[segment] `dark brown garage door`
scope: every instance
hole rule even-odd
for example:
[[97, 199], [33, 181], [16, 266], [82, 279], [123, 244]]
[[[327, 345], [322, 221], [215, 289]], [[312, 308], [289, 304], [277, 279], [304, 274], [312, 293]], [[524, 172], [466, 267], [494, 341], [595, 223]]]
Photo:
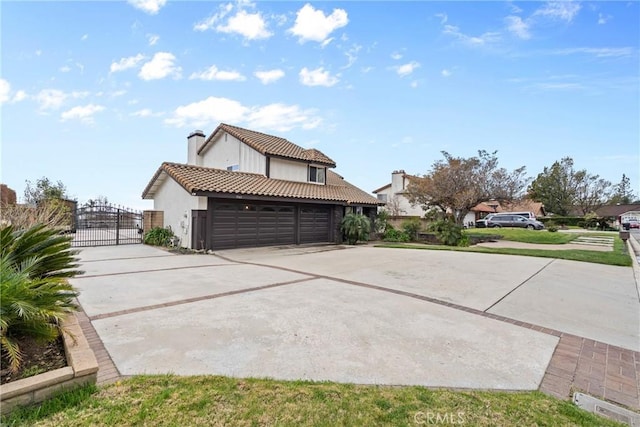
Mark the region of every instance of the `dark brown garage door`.
[[304, 207], [300, 209], [300, 243], [307, 243], [326, 242], [330, 241], [330, 209], [322, 207]]
[[295, 206], [277, 206], [229, 203], [215, 203], [213, 210], [212, 245], [214, 249], [290, 244], [295, 244]]

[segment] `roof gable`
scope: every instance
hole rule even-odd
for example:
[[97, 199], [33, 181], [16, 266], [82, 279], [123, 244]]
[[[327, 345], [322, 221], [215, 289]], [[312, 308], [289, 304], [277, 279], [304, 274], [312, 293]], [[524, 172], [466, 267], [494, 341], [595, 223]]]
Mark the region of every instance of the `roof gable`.
[[143, 192], [142, 199], [152, 199], [162, 182], [167, 176], [172, 178], [190, 194], [195, 195], [207, 195], [212, 193], [289, 198], [294, 199], [302, 199], [332, 202], [337, 204], [378, 205], [380, 201], [346, 181], [339, 175], [328, 169], [326, 185], [269, 178], [260, 174], [241, 172], [235, 172], [224, 170], [190, 165], [164, 162], [159, 168]]
[[305, 149], [283, 138], [222, 123], [214, 131], [205, 141], [198, 150], [198, 154], [205, 152], [215, 141], [215, 140], [225, 132], [233, 136], [250, 147], [264, 155], [268, 155], [302, 161], [309, 163], [314, 163], [332, 167], [337, 166], [333, 160], [317, 149]]

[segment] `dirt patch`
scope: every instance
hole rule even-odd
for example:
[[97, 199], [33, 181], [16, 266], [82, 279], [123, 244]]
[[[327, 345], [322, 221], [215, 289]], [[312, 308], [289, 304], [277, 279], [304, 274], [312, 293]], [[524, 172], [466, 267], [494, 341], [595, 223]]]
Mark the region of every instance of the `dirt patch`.
[[4, 384], [24, 378], [53, 370], [67, 366], [67, 362], [63, 342], [61, 337], [50, 343], [42, 343], [28, 337], [19, 337], [18, 343], [23, 356], [21, 368], [16, 372], [11, 372], [9, 361], [3, 350], [1, 357], [0, 384]]

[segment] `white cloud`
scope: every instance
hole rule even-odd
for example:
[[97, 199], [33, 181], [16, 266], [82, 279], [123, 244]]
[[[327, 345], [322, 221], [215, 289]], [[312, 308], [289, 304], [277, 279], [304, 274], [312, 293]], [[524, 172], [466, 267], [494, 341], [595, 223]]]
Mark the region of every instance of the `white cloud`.
[[65, 73], [69, 72], [72, 69], [68, 66], [66, 65], [59, 68], [59, 70], [60, 72]]
[[62, 113], [61, 116], [61, 120], [65, 121], [73, 119], [78, 119], [86, 123], [93, 123], [93, 115], [105, 109], [103, 106], [100, 105], [90, 104], [87, 105], [74, 107], [69, 110]]
[[250, 40], [270, 38], [273, 34], [267, 30], [265, 22], [260, 13], [248, 13], [241, 9], [236, 15], [230, 17], [226, 25], [220, 25], [216, 27], [217, 31], [225, 33], [237, 33]]
[[517, 16], [507, 16], [505, 19], [507, 26], [508, 31], [517, 36], [518, 38], [526, 40], [531, 38], [531, 35], [529, 31], [529, 25], [527, 22], [523, 21], [521, 17]]
[[584, 89], [584, 86], [578, 83], [539, 83], [535, 85], [538, 88], [546, 90], [579, 90]]
[[315, 115], [312, 110], [303, 111], [296, 105], [286, 105], [277, 103], [251, 109], [246, 121], [249, 126], [253, 128], [272, 130], [283, 132], [299, 127], [306, 129], [312, 129], [316, 127], [321, 123], [321, 119]]
[[444, 25], [443, 33], [449, 35], [453, 36], [461, 42], [467, 45], [476, 47], [483, 46], [496, 42], [500, 40], [500, 34], [496, 32], [486, 32], [479, 36], [469, 36], [465, 34], [460, 31], [459, 27], [446, 24], [448, 25]]
[[420, 67], [419, 63], [415, 61], [412, 61], [412, 62], [404, 64], [399, 66], [393, 67], [396, 71], [399, 76], [404, 77], [413, 73], [416, 69]]
[[402, 54], [398, 52], [395, 52], [391, 54], [391, 58], [395, 60], [398, 60], [402, 58], [403, 56]]
[[610, 48], [595, 48], [582, 47], [578, 48], [572, 48], [558, 49], [551, 52], [552, 54], [557, 55], [587, 54], [593, 55], [597, 57], [621, 57], [630, 56], [634, 53], [634, 49], [632, 47]]
[[274, 70], [262, 71], [257, 71], [253, 73], [264, 85], [269, 84], [274, 82], [285, 76], [284, 70], [278, 69], [272, 69]]
[[304, 110], [296, 105], [287, 105], [278, 103], [261, 106], [245, 106], [237, 101], [227, 98], [209, 97], [201, 101], [178, 107], [170, 118], [165, 119], [166, 124], [178, 127], [201, 127], [220, 122], [239, 124], [246, 124], [252, 128], [263, 130], [287, 131], [297, 127], [305, 129], [315, 128], [321, 123], [321, 119], [316, 114], [314, 110]]
[[439, 13], [434, 16], [440, 19], [440, 24], [443, 25], [448, 21], [448, 15], [445, 13]]
[[128, 115], [135, 117], [143, 117], [141, 118], [148, 117], [158, 117], [163, 115], [163, 113], [161, 112], [156, 112], [154, 113], [151, 109], [145, 108], [131, 113]]
[[12, 102], [19, 102], [27, 98], [27, 95], [25, 91], [23, 90], [18, 90], [15, 94], [12, 100]]
[[178, 107], [171, 118], [166, 119], [164, 123], [179, 127], [191, 126], [198, 127], [208, 125], [218, 122], [238, 123], [242, 122], [249, 110], [237, 101], [226, 98], [211, 97], [201, 101]]
[[128, 0], [128, 3], [134, 7], [146, 13], [153, 15], [158, 13], [161, 8], [165, 5], [167, 0]]
[[113, 62], [110, 67], [110, 72], [112, 73], [126, 70], [135, 67], [146, 58], [143, 54], [137, 54], [136, 56], [126, 57], [121, 58], [119, 62]]
[[160, 37], [159, 35], [153, 34], [147, 34], [147, 38], [149, 46], [153, 46], [159, 41]]
[[233, 10], [233, 3], [227, 3], [219, 6], [219, 10], [217, 13], [194, 25], [194, 30], [199, 31], [204, 31], [215, 28], [217, 22], [221, 20], [229, 13]]
[[11, 87], [9, 82], [7, 80], [0, 78], [0, 104], [8, 102], [10, 98]]
[[601, 13], [598, 14], [598, 19], [597, 23], [600, 25], [606, 24], [612, 17], [611, 15], [604, 15]]
[[579, 3], [571, 1], [556, 1], [552, 2], [547, 2], [545, 5], [534, 12], [533, 16], [542, 16], [550, 19], [554, 19], [571, 22], [582, 7]]
[[211, 81], [209, 80], [232, 81], [243, 81], [247, 79], [243, 75], [236, 71], [227, 71], [219, 70], [214, 64], [206, 70], [194, 73], [188, 79], [197, 79]]
[[358, 52], [362, 49], [361, 45], [354, 44], [352, 47], [345, 51], [345, 56], [347, 56], [348, 62], [342, 69], [350, 68], [357, 60], [358, 56]]
[[81, 38], [81, 41], [83, 41], [87, 40], [89, 36], [88, 34], [84, 34]]
[[329, 71], [325, 71], [323, 67], [318, 68], [313, 70], [309, 70], [309, 69], [305, 67], [299, 72], [300, 81], [303, 85], [310, 86], [321, 86], [330, 87], [334, 85], [339, 81], [337, 77], [331, 76]]
[[39, 109], [43, 111], [46, 110], [54, 110], [58, 109], [69, 99], [80, 99], [88, 96], [90, 92], [82, 91], [77, 91], [66, 93], [57, 89], [43, 89], [35, 97], [36, 101], [39, 105]]
[[452, 73], [450, 70], [444, 69], [441, 71], [441, 75], [444, 77], [449, 77], [453, 74]]
[[300, 44], [309, 41], [324, 42], [333, 31], [348, 24], [348, 19], [347, 12], [343, 9], [334, 9], [330, 15], [325, 16], [323, 11], [314, 9], [313, 6], [307, 3], [297, 12], [295, 24], [288, 31], [299, 38]]
[[169, 76], [173, 76], [175, 78], [180, 78], [182, 69], [174, 64], [176, 59], [174, 55], [168, 52], [157, 52], [150, 61], [145, 63], [140, 70], [139, 77], [144, 80], [151, 80], [162, 79]]

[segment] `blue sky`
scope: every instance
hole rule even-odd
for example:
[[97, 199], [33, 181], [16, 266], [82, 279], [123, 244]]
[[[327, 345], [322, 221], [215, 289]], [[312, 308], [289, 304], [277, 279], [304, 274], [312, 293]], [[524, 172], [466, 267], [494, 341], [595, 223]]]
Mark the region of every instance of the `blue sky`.
[[152, 208], [151, 202], [141, 200], [140, 194], [162, 161], [186, 162], [186, 135], [199, 128], [210, 134], [221, 121], [287, 138], [300, 146], [318, 148], [337, 162], [336, 172], [368, 192], [388, 183], [393, 169], [424, 175], [443, 149], [456, 156], [473, 156], [480, 149], [499, 152], [500, 165], [510, 169], [525, 165], [531, 178], [564, 156], [571, 156], [578, 167], [617, 183], [625, 172], [638, 194], [640, 182], [640, 3], [635, 2], [247, 2], [185, 2], [158, 0], [59, 2], [1, 1], [0, 6], [2, 36], [0, 83], [2, 154], [2, 180], [22, 196], [26, 181], [46, 177], [64, 182], [70, 195], [82, 202], [102, 194], [115, 203], [138, 208]]

